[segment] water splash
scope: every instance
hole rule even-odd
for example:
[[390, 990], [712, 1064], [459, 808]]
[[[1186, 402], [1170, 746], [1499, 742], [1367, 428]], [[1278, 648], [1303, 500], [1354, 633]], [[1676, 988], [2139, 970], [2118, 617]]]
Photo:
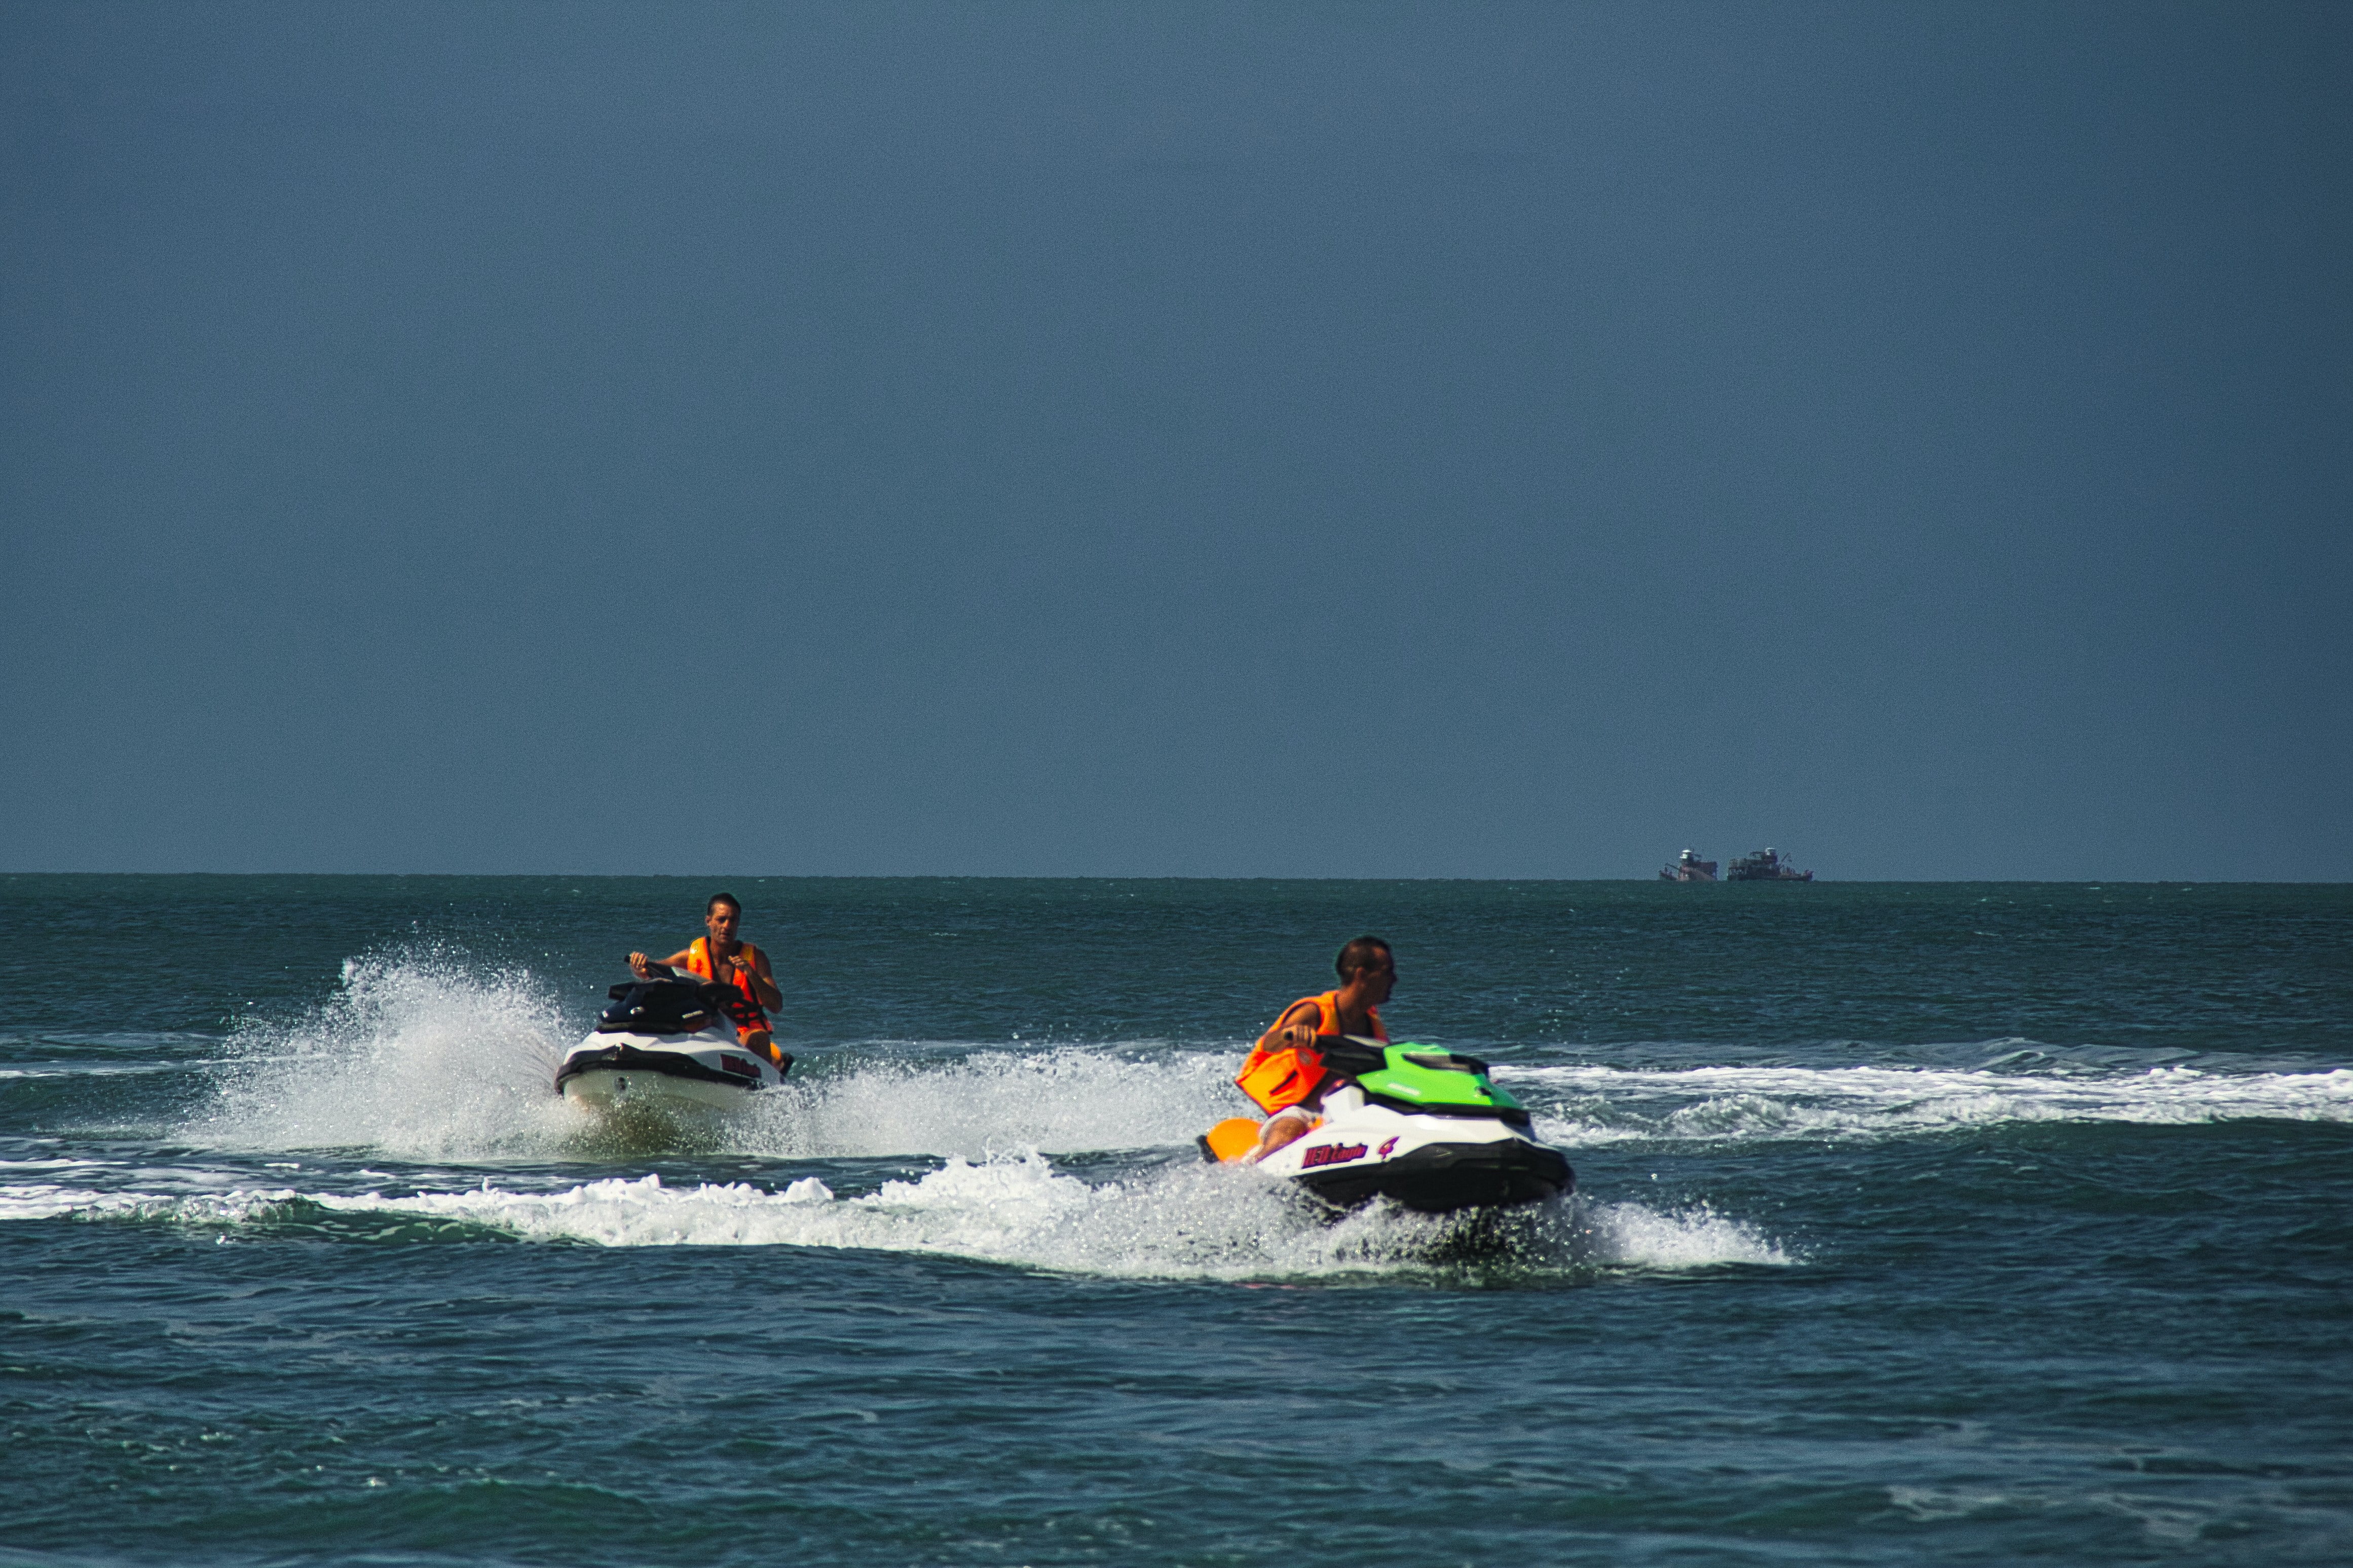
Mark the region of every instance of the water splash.
[[1066, 1047], [1024, 1052], [936, 1047], [948, 1059], [908, 1058], [904, 1043], [881, 1043], [806, 1055], [791, 1080], [719, 1123], [606, 1125], [562, 1100], [552, 1089], [554, 1068], [580, 1036], [552, 987], [524, 969], [480, 967], [458, 952], [427, 946], [349, 960], [334, 994], [293, 1021], [254, 1021], [237, 1030], [210, 1101], [174, 1131], [204, 1146], [245, 1151], [361, 1149], [407, 1159], [603, 1159], [693, 1150], [789, 1158], [896, 1155], [980, 1157], [1025, 1146], [1061, 1152], [1176, 1147], [1240, 1108], [1227, 1058], [1200, 1053], [1144, 1056], [1139, 1048]]
[[1143, 1055], [1120, 1048], [1061, 1047], [1025, 1053], [990, 1050], [946, 1060], [844, 1059], [816, 1064], [816, 1071], [765, 1098], [735, 1142], [749, 1151], [786, 1158], [920, 1154], [976, 1158], [1027, 1148], [1055, 1153], [1160, 1149], [1189, 1144], [1206, 1128], [1245, 1109], [1231, 1083], [1231, 1060], [1208, 1054]]
[[1068, 1273], [1127, 1278], [1229, 1279], [1461, 1277], [1464, 1272], [1516, 1279], [1587, 1275], [1630, 1268], [1678, 1270], [1733, 1264], [1784, 1266], [1792, 1260], [1779, 1245], [1742, 1222], [1700, 1209], [1666, 1213], [1632, 1204], [1537, 1205], [1500, 1214], [1431, 1217], [1377, 1204], [1337, 1217], [1254, 1173], [1202, 1165], [1161, 1168], [1099, 1184], [1058, 1170], [1035, 1151], [974, 1163], [956, 1157], [917, 1179], [889, 1181], [867, 1194], [839, 1198], [820, 1178], [804, 1177], [774, 1193], [745, 1183], [670, 1187], [657, 1175], [595, 1181], [552, 1193], [518, 1192], [495, 1186], [403, 1195], [319, 1194], [277, 1189], [187, 1194], [104, 1193], [39, 1184], [0, 1190], [0, 1219], [67, 1217], [157, 1221], [234, 1228], [277, 1224], [291, 1210], [456, 1222], [530, 1240], [582, 1242], [608, 1247], [691, 1246], [826, 1247], [942, 1255]]
[[418, 1158], [545, 1153], [580, 1131], [552, 1089], [553, 1074], [571, 1035], [552, 989], [519, 968], [479, 969], [460, 953], [426, 946], [347, 960], [338, 989], [327, 1001], [296, 1021], [250, 1021], [231, 1036], [230, 1057], [210, 1102], [180, 1130], [185, 1137], [219, 1148], [273, 1151], [360, 1147]]

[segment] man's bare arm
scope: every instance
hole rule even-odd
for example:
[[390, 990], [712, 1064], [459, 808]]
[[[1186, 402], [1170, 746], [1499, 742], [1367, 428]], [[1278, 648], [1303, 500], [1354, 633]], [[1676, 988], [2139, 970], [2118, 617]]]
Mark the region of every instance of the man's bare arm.
[[751, 973], [754, 993], [761, 1005], [768, 1009], [780, 1009], [782, 1003], [781, 992], [774, 982], [767, 955], [764, 951], [749, 944], [744, 944], [750, 951], [753, 965]]
[[1271, 1051], [1287, 1045], [1312, 1048], [1322, 1010], [1313, 1000], [1303, 999], [1285, 1011], [1257, 1042], [1257, 1048]]

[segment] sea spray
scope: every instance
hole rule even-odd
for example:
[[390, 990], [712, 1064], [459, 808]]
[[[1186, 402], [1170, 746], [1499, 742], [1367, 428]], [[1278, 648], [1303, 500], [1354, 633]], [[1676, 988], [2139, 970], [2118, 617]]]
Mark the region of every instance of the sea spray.
[[1213, 1123], [1248, 1108], [1231, 1083], [1234, 1058], [1142, 1047], [1050, 1047], [1024, 1052], [940, 1047], [944, 1056], [926, 1059], [893, 1054], [860, 1058], [853, 1045], [810, 1064], [811, 1069], [765, 1100], [736, 1141], [745, 1150], [782, 1157], [842, 1157], [921, 1154], [977, 1158], [1029, 1147], [1054, 1154], [1184, 1146]]
[[293, 1017], [250, 1019], [234, 1032], [210, 1098], [175, 1131], [206, 1147], [249, 1150], [365, 1149], [405, 1159], [601, 1159], [675, 1152], [727, 1152], [770, 1157], [969, 1156], [1029, 1147], [1053, 1153], [1183, 1145], [1213, 1121], [1242, 1110], [1227, 1056], [1144, 1046], [1052, 1047], [1024, 1051], [881, 1041], [804, 1049], [792, 1079], [718, 1125], [646, 1130], [607, 1128], [554, 1092], [554, 1068], [586, 1026], [569, 1018], [553, 986], [523, 967], [481, 964], [452, 947], [411, 945], [348, 961], [332, 995]]
[[522, 967], [477, 965], [460, 952], [427, 944], [368, 954], [345, 963], [338, 987], [325, 1001], [293, 1019], [253, 1018], [235, 1030], [213, 1100], [182, 1129], [185, 1136], [215, 1147], [276, 1150], [364, 1148], [414, 1159], [547, 1152], [577, 1130], [552, 1089], [553, 1072], [571, 1032], [554, 990]]

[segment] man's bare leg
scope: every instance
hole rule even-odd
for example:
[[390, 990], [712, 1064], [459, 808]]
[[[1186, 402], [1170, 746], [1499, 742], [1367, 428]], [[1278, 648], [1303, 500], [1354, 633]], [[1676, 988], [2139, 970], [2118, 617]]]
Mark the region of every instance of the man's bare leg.
[[1295, 1110], [1285, 1110], [1269, 1118], [1261, 1130], [1259, 1146], [1248, 1158], [1250, 1163], [1256, 1163], [1303, 1136], [1310, 1130], [1311, 1122], [1307, 1115]]

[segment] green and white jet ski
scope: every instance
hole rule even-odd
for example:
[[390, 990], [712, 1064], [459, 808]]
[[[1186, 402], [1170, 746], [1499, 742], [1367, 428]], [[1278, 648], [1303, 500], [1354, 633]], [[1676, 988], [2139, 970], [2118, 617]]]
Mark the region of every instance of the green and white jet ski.
[[[1322, 1036], [1315, 1042], [1324, 1064], [1339, 1080], [1323, 1095], [1322, 1120], [1310, 1131], [1254, 1163], [1256, 1170], [1292, 1181], [1329, 1204], [1348, 1208], [1381, 1196], [1414, 1211], [1435, 1213], [1541, 1202], [1574, 1192], [1574, 1173], [1564, 1154], [1533, 1139], [1528, 1112], [1489, 1079], [1487, 1064], [1475, 1058], [1411, 1044], [1386, 1044], [1358, 1037]], [[1198, 1142], [1212, 1162], [1244, 1163], [1255, 1149], [1261, 1121], [1240, 1117], [1221, 1123]]]

